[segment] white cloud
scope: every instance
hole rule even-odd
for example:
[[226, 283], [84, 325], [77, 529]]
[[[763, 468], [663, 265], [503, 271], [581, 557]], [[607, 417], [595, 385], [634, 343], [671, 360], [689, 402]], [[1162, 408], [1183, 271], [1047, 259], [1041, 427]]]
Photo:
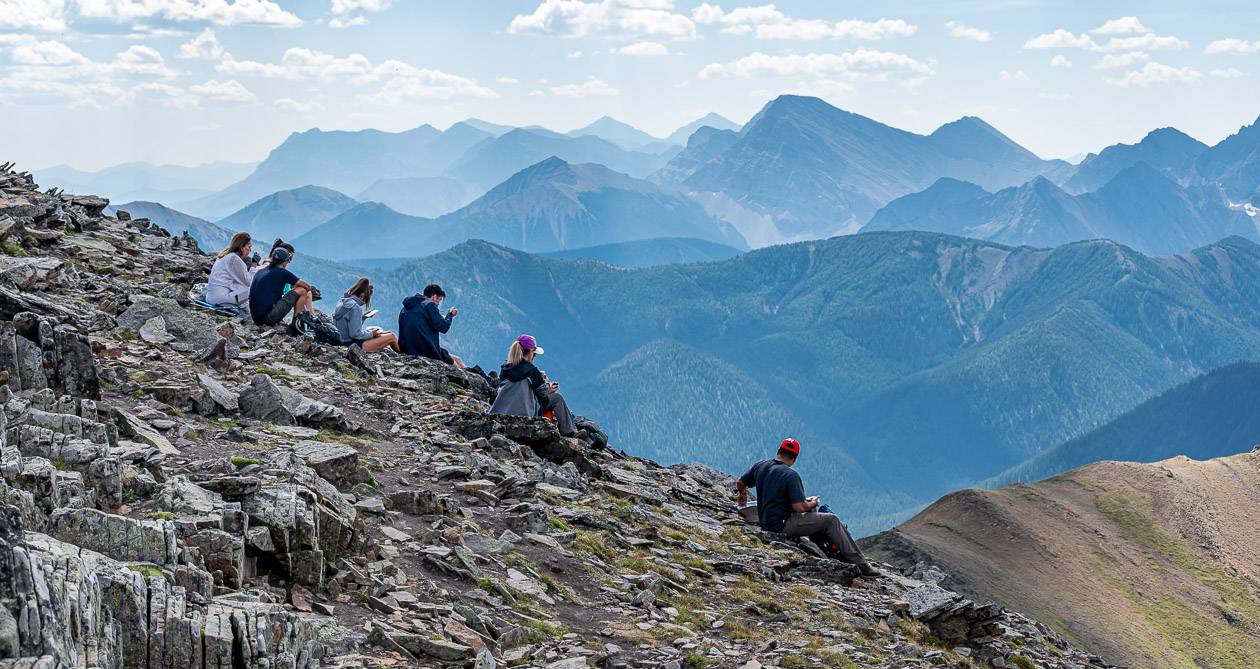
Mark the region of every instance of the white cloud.
[[651, 57], [669, 56], [669, 50], [664, 44], [657, 42], [637, 42], [624, 47], [611, 49], [610, 51], [617, 54], [630, 56]]
[[500, 76], [495, 79], [496, 83], [508, 85], [513, 85], [521, 83], [518, 79], [504, 76]]
[[379, 12], [389, 8], [393, 4], [393, 0], [332, 0], [331, 10], [334, 15], [341, 16], [359, 11], [370, 12]]
[[285, 111], [297, 113], [308, 113], [312, 111], [322, 110], [324, 107], [320, 103], [313, 101], [298, 101], [288, 97], [275, 100], [273, 104], [275, 108]]
[[949, 28], [949, 32], [952, 37], [980, 42], [988, 42], [991, 38], [991, 34], [988, 30], [972, 27], [953, 20], [945, 22], [945, 26]]
[[243, 84], [235, 80], [220, 81], [216, 80], [209, 80], [201, 84], [190, 86], [188, 91], [209, 102], [236, 104], [256, 104], [258, 100], [257, 96], [246, 88]]
[[179, 109], [197, 108], [200, 104], [200, 99], [181, 88], [168, 84], [156, 82], [145, 82], [131, 87], [124, 96], [122, 101], [129, 103], [134, 103], [139, 101], [156, 102], [162, 106]]
[[585, 38], [601, 36], [619, 38], [654, 37], [679, 39], [696, 37], [695, 23], [687, 16], [672, 11], [672, 2], [641, 0], [602, 0], [595, 2], [580, 0], [544, 0], [531, 13], [516, 15], [507, 27], [510, 34], [530, 34]]
[[552, 94], [563, 97], [578, 98], [596, 96], [620, 96], [620, 90], [593, 76], [582, 83], [554, 86], [549, 89]]
[[531, 91], [528, 95], [528, 97], [546, 97], [546, 93], [541, 90], [536, 89]]
[[376, 67], [371, 74], [361, 81], [382, 80], [380, 91], [375, 94], [361, 97], [364, 101], [373, 104], [397, 104], [413, 101], [448, 101], [454, 99], [479, 98], [493, 98], [498, 97], [494, 91], [477, 83], [475, 79], [447, 73], [436, 69], [420, 68], [398, 61], [389, 60]]
[[1044, 91], [1038, 94], [1038, 98], [1055, 101], [1063, 101], [1073, 99], [1072, 93]]
[[176, 57], [182, 59], [193, 59], [216, 60], [222, 56], [223, 50], [213, 30], [207, 27], [202, 33], [180, 46]]
[[1152, 32], [1142, 24], [1136, 16], [1128, 16], [1119, 18], [1108, 20], [1098, 27], [1090, 31], [1091, 33], [1105, 35], [1132, 34], [1143, 34]]
[[59, 32], [66, 29], [66, 0], [0, 0], [0, 28], [7, 28], [48, 32]]
[[189, 22], [210, 23], [223, 26], [244, 24], [283, 27], [295, 27], [302, 24], [301, 19], [287, 11], [271, 0], [76, 0], [78, 15], [85, 18], [121, 22], [143, 20], [162, 20], [174, 22]]
[[368, 19], [361, 15], [350, 18], [335, 17], [328, 22], [329, 27], [337, 29], [356, 26], [360, 26], [368, 24]]
[[1010, 71], [1002, 70], [999, 74], [1000, 79], [1007, 81], [1029, 81], [1030, 78], [1025, 71], [1021, 70]]
[[1091, 49], [1097, 47], [1092, 38], [1084, 34], [1078, 36], [1060, 27], [1053, 32], [1040, 35], [1028, 40], [1023, 47], [1027, 49], [1074, 48]]
[[59, 41], [44, 41], [26, 40], [11, 49], [10, 58], [12, 62], [22, 65], [56, 65], [85, 64], [89, 62], [87, 58]]
[[833, 22], [814, 19], [795, 19], [778, 10], [774, 4], [736, 8], [728, 12], [720, 6], [704, 3], [692, 10], [692, 17], [697, 23], [722, 26], [722, 32], [730, 34], [742, 34], [755, 33], [756, 39], [781, 39], [814, 40], [827, 38], [875, 40], [914, 35], [918, 27], [903, 20], [882, 18], [872, 21], [849, 19]]
[[1126, 72], [1123, 76], [1116, 78], [1107, 78], [1106, 82], [1113, 85], [1124, 87], [1145, 87], [1153, 85], [1170, 84], [1194, 84], [1202, 77], [1202, 73], [1188, 67], [1178, 68], [1156, 62], [1147, 62], [1142, 68]]
[[[58, 41], [41, 41], [29, 36], [0, 39], [1, 43], [12, 44], [9, 56], [13, 64], [3, 70], [5, 76], [0, 79], [0, 95], [11, 100], [26, 100], [34, 102], [65, 102], [72, 108], [102, 109], [134, 102], [135, 96], [131, 91], [137, 89], [143, 93], [152, 89], [169, 98], [175, 89], [170, 85], [137, 86], [137, 79], [156, 84], [156, 80], [171, 80], [179, 74], [168, 67], [160, 53], [147, 45], [133, 45], [107, 61], [95, 61]], [[176, 100], [179, 106], [188, 106], [185, 100]]]
[[363, 96], [364, 101], [381, 104], [396, 104], [410, 100], [447, 100], [459, 98], [492, 98], [498, 96], [492, 90], [479, 84], [473, 79], [433, 69], [421, 68], [398, 60], [387, 60], [374, 65], [367, 57], [357, 53], [339, 56], [305, 48], [289, 48], [283, 55], [279, 64], [236, 59], [230, 54], [225, 54], [215, 69], [224, 74], [235, 76], [253, 76], [294, 80], [316, 80], [327, 83], [341, 81], [356, 85], [379, 85], [380, 89], [374, 94]]
[[829, 77], [840, 75], [850, 79], [884, 79], [894, 74], [928, 76], [934, 75], [935, 60], [921, 61], [899, 53], [862, 49], [850, 52], [772, 55], [757, 52], [728, 63], [713, 63], [703, 68], [698, 74], [699, 79], [712, 79], [726, 77], [753, 78], [763, 76], [796, 76]]
[[1112, 69], [1127, 67], [1140, 63], [1144, 63], [1150, 60], [1150, 56], [1143, 52], [1128, 52], [1130, 53], [1112, 54], [1107, 54], [1092, 67], [1097, 70]]
[[1070, 69], [1073, 64], [1067, 57], [1061, 54], [1056, 54], [1050, 61], [1050, 66], [1058, 68]]
[[1213, 41], [1205, 48], [1204, 52], [1208, 54], [1221, 54], [1244, 55], [1260, 52], [1260, 40], [1252, 42], [1246, 40], [1235, 38], [1227, 38]]
[[1042, 34], [1027, 41], [1023, 47], [1027, 49], [1068, 49], [1073, 48], [1101, 52], [1111, 52], [1145, 50], [1180, 49], [1188, 47], [1190, 43], [1175, 36], [1162, 36], [1151, 33], [1127, 37], [1112, 37], [1104, 43], [1100, 44], [1087, 34], [1077, 35], [1061, 28], [1051, 33]]
[[566, 58], [571, 59], [575, 59], [579, 58], [583, 55], [583, 51], [579, 50], [574, 51], [566, 53]]
[[1113, 37], [1104, 44], [1100, 46], [1095, 50], [1107, 52], [1143, 50], [1181, 49], [1189, 46], [1189, 42], [1173, 36], [1161, 36], [1153, 34], [1146, 34], [1132, 37]]
[[1245, 73], [1235, 68], [1229, 67], [1231, 68], [1219, 69], [1214, 69], [1209, 72], [1210, 76], [1217, 78], [1227, 78], [1225, 79], [1239, 78], [1245, 76]]

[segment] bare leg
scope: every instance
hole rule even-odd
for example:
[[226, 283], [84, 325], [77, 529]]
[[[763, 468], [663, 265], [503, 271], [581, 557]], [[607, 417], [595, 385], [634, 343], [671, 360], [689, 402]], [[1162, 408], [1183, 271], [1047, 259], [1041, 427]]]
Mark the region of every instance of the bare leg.
[[392, 333], [387, 332], [362, 343], [362, 347], [364, 351], [370, 353], [380, 351], [386, 348], [391, 348], [396, 352], [399, 350], [397, 344], [397, 337]]
[[452, 361], [455, 367], [462, 369], [466, 367], [462, 360], [459, 356], [451, 355]]

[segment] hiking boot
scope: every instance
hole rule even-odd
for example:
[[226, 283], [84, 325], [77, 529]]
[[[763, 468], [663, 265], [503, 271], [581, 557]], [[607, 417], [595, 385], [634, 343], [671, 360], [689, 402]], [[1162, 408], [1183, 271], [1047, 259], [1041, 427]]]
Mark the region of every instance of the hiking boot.
[[864, 561], [857, 564], [859, 574], [863, 576], [879, 576], [880, 572], [867, 562]]

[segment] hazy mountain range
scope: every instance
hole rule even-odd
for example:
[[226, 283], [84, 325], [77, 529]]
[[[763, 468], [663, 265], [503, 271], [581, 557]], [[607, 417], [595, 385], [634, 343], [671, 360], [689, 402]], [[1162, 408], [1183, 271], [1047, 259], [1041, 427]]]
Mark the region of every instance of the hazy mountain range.
[[156, 165], [133, 161], [92, 172], [79, 170], [63, 165], [55, 166], [32, 171], [37, 181], [56, 185], [67, 192], [101, 194], [116, 202], [145, 201], [159, 201], [169, 204], [179, 203], [194, 198], [201, 197], [228, 186], [249, 174], [256, 167], [255, 163], [238, 163], [216, 162], [190, 167], [175, 165]]
[[146, 218], [175, 236], [186, 232], [197, 241], [200, 248], [207, 251], [224, 249], [234, 233], [208, 221], [174, 210], [155, 202], [135, 201], [109, 206], [106, 212], [115, 215], [117, 211], [126, 211], [133, 219]]
[[[1080, 242], [1049, 250], [1017, 248], [930, 233], [867, 233], [757, 250], [720, 262], [626, 270], [599, 263], [550, 259], [475, 241], [389, 271], [373, 270], [383, 322], [390, 326], [400, 300], [430, 281], [440, 281], [462, 313], [448, 343], [468, 360], [494, 367], [514, 334], [530, 331], [549, 347], [545, 368], [566, 385], [577, 408], [628, 432], [618, 435], [625, 448], [671, 461], [701, 458], [731, 471], [766, 453], [761, 439], [739, 437], [790, 428], [807, 437], [817, 455], [802, 466], [861, 532], [878, 530], [940, 494], [993, 477], [1114, 418], [1197, 374], [1260, 355], [1260, 245], [1234, 237], [1181, 256], [1152, 258], [1110, 241]], [[648, 377], [658, 402], [649, 409], [660, 430], [634, 425], [642, 405], [631, 401]], [[726, 412], [719, 447], [697, 438], [688, 426], [708, 424], [711, 411]], [[768, 420], [751, 398], [770, 398], [786, 418]], [[660, 367], [665, 354], [684, 363]]]
[[553, 156], [519, 172], [467, 206], [433, 220], [405, 215], [378, 203], [363, 203], [315, 228], [293, 242], [306, 252], [336, 260], [398, 256], [421, 256], [441, 251], [468, 239], [482, 239], [530, 251], [543, 252], [662, 237], [690, 237], [744, 248], [748, 246], [733, 227], [708, 215], [701, 206], [681, 194], [594, 164], [573, 165]]

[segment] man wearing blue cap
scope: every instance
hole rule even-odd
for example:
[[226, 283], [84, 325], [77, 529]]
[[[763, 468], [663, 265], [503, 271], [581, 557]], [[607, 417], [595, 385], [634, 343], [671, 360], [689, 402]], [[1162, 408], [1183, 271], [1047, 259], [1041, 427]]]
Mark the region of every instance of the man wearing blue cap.
[[[290, 312], [294, 312], [294, 320], [300, 313], [308, 313], [313, 310], [312, 287], [287, 269], [291, 256], [288, 250], [282, 247], [277, 247], [271, 251], [268, 266], [261, 269], [253, 277], [249, 293], [249, 309], [254, 323], [263, 326], [273, 326], [279, 324]], [[291, 320], [289, 327], [291, 331], [296, 328]], [[293, 287], [286, 292], [288, 285]]]
[[856, 543], [838, 517], [831, 513], [817, 511], [821, 501], [817, 496], [806, 497], [800, 476], [792, 467], [799, 456], [801, 447], [797, 440], [788, 438], [783, 440], [774, 459], [755, 463], [737, 482], [738, 502], [741, 506], [748, 503], [748, 487], [756, 488], [758, 493], [757, 505], [760, 525], [765, 531], [785, 534], [790, 537], [808, 537], [818, 545], [831, 557], [856, 565], [863, 576], [873, 576], [879, 574], [865, 559]]

